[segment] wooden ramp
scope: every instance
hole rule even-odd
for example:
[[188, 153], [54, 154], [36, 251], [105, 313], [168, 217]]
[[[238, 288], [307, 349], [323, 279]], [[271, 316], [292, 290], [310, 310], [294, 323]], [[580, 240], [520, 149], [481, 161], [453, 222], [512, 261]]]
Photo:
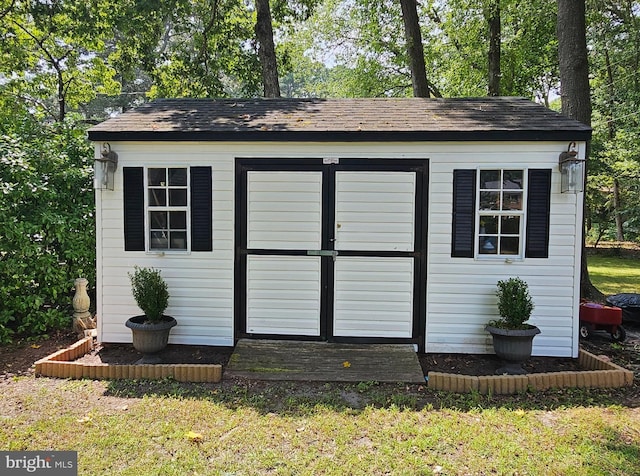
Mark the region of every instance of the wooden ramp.
[[262, 380], [295, 380], [318, 381], [359, 382], [371, 381], [386, 382], [425, 383], [424, 375], [413, 346], [409, 344], [341, 344], [324, 342], [260, 340], [240, 339], [224, 372], [224, 376], [248, 378]]

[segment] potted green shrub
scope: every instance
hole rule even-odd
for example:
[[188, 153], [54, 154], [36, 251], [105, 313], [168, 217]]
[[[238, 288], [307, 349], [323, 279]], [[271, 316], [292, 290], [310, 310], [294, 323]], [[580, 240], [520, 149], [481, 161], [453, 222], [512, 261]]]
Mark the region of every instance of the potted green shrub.
[[161, 360], [156, 354], [167, 346], [170, 331], [177, 323], [174, 317], [163, 315], [168, 305], [169, 295], [167, 284], [161, 276], [160, 270], [135, 266], [133, 273], [128, 273], [131, 283], [133, 296], [138, 306], [144, 314], [127, 319], [126, 325], [132, 332], [134, 348], [144, 356], [136, 363], [157, 363]]
[[501, 319], [490, 321], [485, 328], [493, 337], [493, 343], [495, 354], [507, 363], [497, 370], [496, 374], [523, 374], [527, 372], [521, 366], [525, 361], [531, 357], [533, 339], [541, 330], [537, 327], [526, 323], [529, 319], [534, 308], [534, 304], [529, 292], [527, 283], [518, 277], [513, 277], [506, 280], [500, 280], [497, 284], [498, 309]]

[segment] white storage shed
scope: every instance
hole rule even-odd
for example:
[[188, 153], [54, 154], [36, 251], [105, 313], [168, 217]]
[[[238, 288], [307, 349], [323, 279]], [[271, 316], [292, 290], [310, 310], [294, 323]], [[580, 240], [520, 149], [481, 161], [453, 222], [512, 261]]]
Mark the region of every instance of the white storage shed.
[[127, 273], [136, 265], [161, 269], [171, 294], [167, 313], [179, 320], [171, 335], [170, 343], [231, 346], [240, 338], [260, 338], [368, 342], [413, 343], [422, 352], [491, 353], [491, 338], [483, 329], [487, 321], [497, 317], [495, 290], [498, 280], [517, 275], [528, 283], [536, 306], [531, 321], [543, 331], [534, 341], [533, 355], [577, 356], [583, 193], [561, 193], [559, 155], [572, 146], [582, 160], [592, 131], [586, 126], [522, 98], [414, 99], [178, 99], [154, 101], [103, 122], [88, 131], [98, 158], [105, 147], [118, 155], [112, 190], [97, 190], [97, 308], [100, 342], [131, 342], [125, 320], [139, 312], [132, 297]]

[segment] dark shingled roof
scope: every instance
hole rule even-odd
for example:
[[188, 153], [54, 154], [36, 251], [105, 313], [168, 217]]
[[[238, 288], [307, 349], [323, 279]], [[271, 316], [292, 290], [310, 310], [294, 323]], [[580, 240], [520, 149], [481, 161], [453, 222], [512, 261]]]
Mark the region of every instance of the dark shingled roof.
[[414, 98], [333, 99], [168, 99], [154, 101], [110, 119], [90, 129], [89, 139], [95, 141], [117, 140], [122, 141], [178, 141], [187, 140], [210, 141], [445, 141], [478, 140], [482, 141], [545, 140], [588, 140], [591, 136], [591, 128], [523, 98], [507, 97], [438, 99]]

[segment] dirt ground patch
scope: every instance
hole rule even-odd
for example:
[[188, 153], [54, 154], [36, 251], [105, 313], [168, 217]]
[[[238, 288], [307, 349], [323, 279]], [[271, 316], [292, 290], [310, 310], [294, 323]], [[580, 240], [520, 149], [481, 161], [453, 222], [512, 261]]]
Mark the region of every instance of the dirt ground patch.
[[47, 336], [32, 340], [19, 340], [10, 345], [4, 346], [0, 346], [0, 379], [32, 374], [34, 369], [34, 363], [38, 360], [69, 346], [78, 340], [77, 335], [70, 331], [56, 331]]
[[586, 250], [587, 254], [592, 255], [600, 255], [623, 256], [631, 258], [640, 258], [640, 243], [630, 242], [600, 242], [597, 247], [593, 247], [593, 243], [587, 245]]
[[625, 322], [624, 325], [627, 335], [626, 340], [622, 343], [613, 342], [608, 333], [601, 331], [594, 332], [590, 338], [586, 340], [581, 340], [581, 347], [585, 350], [597, 355], [604, 355], [610, 358], [613, 362], [626, 368], [634, 372], [636, 381], [640, 379], [640, 323], [635, 323]]

